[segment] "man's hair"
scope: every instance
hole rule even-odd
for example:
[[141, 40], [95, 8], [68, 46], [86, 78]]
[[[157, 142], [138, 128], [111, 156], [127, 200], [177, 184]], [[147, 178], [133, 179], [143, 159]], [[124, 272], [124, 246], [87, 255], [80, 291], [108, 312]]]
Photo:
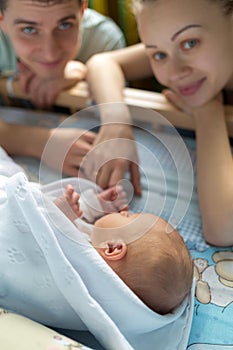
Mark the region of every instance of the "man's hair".
[[[72, 1], [70, 0], [30, 0], [33, 2], [37, 2], [37, 3], [39, 2], [44, 4], [45, 5], [50, 5], [59, 4], [65, 2]], [[3, 12], [7, 9], [7, 4], [8, 6], [9, 1], [15, 1], [13, 0], [0, 0], [0, 11]], [[82, 4], [83, 0], [77, 0], [80, 5]]]
[[129, 244], [127, 253], [125, 259], [114, 270], [132, 291], [151, 309], [160, 314], [165, 314], [172, 311], [176, 307], [183, 301], [185, 297], [191, 290], [193, 278], [193, 262], [185, 243], [179, 233], [175, 230], [170, 233], [161, 232], [161, 234], [156, 230], [152, 230], [136, 241]]

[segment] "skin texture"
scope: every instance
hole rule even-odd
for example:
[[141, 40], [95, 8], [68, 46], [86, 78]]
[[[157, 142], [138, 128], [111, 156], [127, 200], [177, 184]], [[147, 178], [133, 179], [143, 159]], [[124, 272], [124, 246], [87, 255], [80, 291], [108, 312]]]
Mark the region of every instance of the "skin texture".
[[[154, 75], [162, 85], [167, 87], [163, 93], [172, 104], [193, 116], [196, 127], [197, 149], [197, 174], [199, 201], [203, 222], [203, 233], [206, 240], [212, 245], [227, 246], [233, 244], [232, 232], [233, 228], [233, 184], [232, 180], [233, 170], [232, 156], [228, 139], [221, 93], [223, 89], [227, 90], [232, 104], [233, 76], [233, 30], [232, 5], [230, 1], [225, 2], [205, 0], [159, 0], [149, 1], [134, 1], [142, 4], [136, 7], [136, 17], [142, 43], [123, 50], [112, 53], [99, 55], [90, 60], [88, 64], [88, 75], [94, 96], [97, 96], [97, 100], [107, 102], [116, 99], [124, 101], [121, 95], [124, 79], [137, 79]], [[97, 68], [99, 73], [98, 81], [108, 81], [109, 91], [102, 86], [98, 85], [98, 92], [94, 80], [94, 72]], [[111, 78], [111, 71], [114, 71], [115, 76]], [[103, 71], [101, 67], [105, 67]]]

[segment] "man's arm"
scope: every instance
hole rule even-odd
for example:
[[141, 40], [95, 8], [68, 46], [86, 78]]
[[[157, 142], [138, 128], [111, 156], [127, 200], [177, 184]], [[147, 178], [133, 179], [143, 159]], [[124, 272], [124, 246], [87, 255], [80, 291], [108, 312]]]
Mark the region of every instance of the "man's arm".
[[32, 156], [37, 158], [41, 157], [44, 147], [50, 135], [50, 131], [49, 129], [30, 126], [19, 125], [8, 123], [4, 121], [0, 121], [0, 144], [6, 151], [9, 155], [20, 156]]
[[69, 128], [61, 128], [51, 129], [32, 126], [16, 125], [0, 121], [0, 144], [6, 151], [9, 155], [24, 156], [31, 156], [40, 159], [50, 167], [56, 170], [71, 176], [77, 176], [79, 167], [84, 157], [91, 149], [96, 136], [95, 133], [81, 129]]

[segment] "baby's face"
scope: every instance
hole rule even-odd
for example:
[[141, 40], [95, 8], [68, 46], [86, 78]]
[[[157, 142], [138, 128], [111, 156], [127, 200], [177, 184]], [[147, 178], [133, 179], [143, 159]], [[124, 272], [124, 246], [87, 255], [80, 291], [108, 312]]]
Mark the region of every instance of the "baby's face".
[[156, 232], [165, 233], [168, 224], [163, 220], [157, 216], [152, 214], [144, 213], [130, 213], [127, 211], [122, 211], [119, 213], [113, 213], [105, 216], [96, 221], [93, 232], [92, 238], [92, 242], [94, 246], [98, 246], [101, 242], [121, 240], [127, 244], [132, 242], [142, 237], [145, 233], [150, 231], [152, 229]]
[[152, 214], [136, 213], [131, 213], [127, 211], [122, 211], [118, 213], [112, 213], [104, 216], [95, 222], [95, 227], [102, 228], [121, 228], [127, 225], [128, 227], [132, 227], [135, 223], [142, 222], [146, 225], [147, 223], [151, 225], [152, 224], [158, 221], [160, 218]]
[[136, 213], [133, 214], [127, 211], [122, 211], [118, 213], [112, 213], [104, 216], [95, 222], [95, 226], [101, 228], [118, 228], [126, 225], [135, 220], [140, 214]]

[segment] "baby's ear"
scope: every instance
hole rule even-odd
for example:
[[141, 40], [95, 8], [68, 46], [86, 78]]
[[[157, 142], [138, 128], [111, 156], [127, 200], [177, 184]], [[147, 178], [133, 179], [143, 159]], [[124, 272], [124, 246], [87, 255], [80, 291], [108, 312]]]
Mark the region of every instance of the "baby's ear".
[[111, 242], [106, 242], [106, 247], [104, 248], [99, 248], [98, 250], [100, 254], [106, 262], [109, 261], [115, 261], [123, 259], [127, 252], [127, 245], [123, 242], [117, 242], [109, 241]]

